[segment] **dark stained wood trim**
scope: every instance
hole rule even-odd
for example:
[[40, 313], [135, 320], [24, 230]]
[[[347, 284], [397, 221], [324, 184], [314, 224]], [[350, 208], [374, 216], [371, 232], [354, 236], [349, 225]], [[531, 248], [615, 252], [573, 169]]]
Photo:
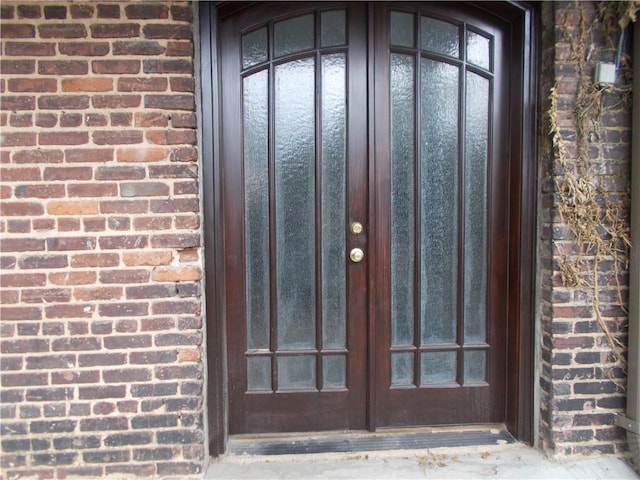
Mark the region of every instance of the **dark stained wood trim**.
[[204, 399], [207, 403], [209, 454], [216, 456], [224, 452], [227, 438], [227, 403], [226, 358], [226, 339], [224, 309], [225, 288], [221, 212], [221, 177], [219, 155], [219, 97], [217, 38], [217, 14], [215, 6], [208, 2], [199, 3], [200, 55], [201, 147], [203, 194], [205, 285], [207, 376], [207, 391]]

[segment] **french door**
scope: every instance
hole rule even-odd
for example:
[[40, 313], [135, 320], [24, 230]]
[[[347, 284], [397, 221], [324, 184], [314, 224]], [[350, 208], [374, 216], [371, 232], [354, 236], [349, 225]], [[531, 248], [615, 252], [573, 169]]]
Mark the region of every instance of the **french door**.
[[220, 19], [223, 212], [226, 294], [225, 302], [230, 433], [244, 433], [360, 429], [392, 426], [497, 423], [505, 421], [509, 252], [509, 30], [491, 16], [463, 4], [357, 3], [275, 3], [241, 8]]

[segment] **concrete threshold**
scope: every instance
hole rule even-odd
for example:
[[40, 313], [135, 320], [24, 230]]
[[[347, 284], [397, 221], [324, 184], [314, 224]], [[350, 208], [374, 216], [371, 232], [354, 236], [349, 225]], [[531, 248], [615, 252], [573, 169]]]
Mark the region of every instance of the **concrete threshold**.
[[224, 455], [216, 459], [212, 459], [206, 474], [206, 479], [294, 479], [480, 479], [489, 478], [493, 479], [596, 480], [639, 479], [640, 477], [625, 458], [599, 455], [549, 458], [538, 450], [519, 443], [462, 447], [442, 447], [425, 449], [377, 451], [373, 452], [282, 455]]

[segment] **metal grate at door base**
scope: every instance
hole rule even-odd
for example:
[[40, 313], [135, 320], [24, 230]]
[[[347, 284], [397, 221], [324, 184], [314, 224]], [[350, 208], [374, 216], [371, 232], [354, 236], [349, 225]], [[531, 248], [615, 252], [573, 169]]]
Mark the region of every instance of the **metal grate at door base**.
[[349, 434], [321, 437], [303, 438], [261, 439], [257, 438], [245, 439], [231, 438], [228, 444], [227, 455], [275, 455], [298, 454], [342, 453], [373, 451], [425, 449], [444, 447], [456, 447], [507, 444], [515, 443], [515, 439], [505, 430], [493, 430], [479, 430], [425, 433]]

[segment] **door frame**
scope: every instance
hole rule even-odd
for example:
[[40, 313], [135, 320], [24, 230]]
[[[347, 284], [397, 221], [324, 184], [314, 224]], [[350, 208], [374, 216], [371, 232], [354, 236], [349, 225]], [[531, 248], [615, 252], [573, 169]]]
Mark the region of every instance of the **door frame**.
[[[510, 197], [513, 207], [509, 213], [510, 234], [508, 307], [506, 400], [505, 423], [510, 433], [520, 441], [531, 444], [534, 438], [534, 393], [535, 387], [534, 366], [535, 342], [537, 217], [536, 106], [538, 76], [536, 40], [536, 11], [530, 4], [510, 2], [471, 2], [472, 4], [509, 23], [512, 31], [512, 65], [522, 65], [522, 69], [512, 69], [511, 79], [509, 124], [516, 130], [510, 134]], [[222, 186], [220, 152], [220, 76], [217, 27], [219, 10], [229, 15], [247, 3], [197, 3], [199, 23], [199, 71], [200, 124], [199, 137], [201, 156], [205, 283], [204, 287], [206, 348], [207, 390], [203, 399], [206, 403], [209, 450], [210, 455], [217, 456], [225, 451], [228, 434], [228, 413], [226, 361], [224, 250], [222, 223]], [[373, 26], [373, 6], [370, 2], [368, 9], [368, 41], [371, 46], [376, 32]], [[374, 169], [373, 122], [369, 122], [369, 168]], [[378, 315], [375, 295], [370, 294], [368, 308], [374, 326]], [[373, 99], [374, 92], [372, 87], [368, 93], [370, 120], [375, 115]], [[369, 198], [370, 221], [375, 221], [375, 198]], [[375, 402], [370, 402], [368, 416], [370, 426], [375, 415]], [[369, 349], [368, 358], [370, 365], [375, 366], [373, 349]], [[369, 328], [369, 341], [376, 339], [376, 332]], [[370, 292], [375, 292], [375, 279], [370, 278]], [[370, 48], [367, 61], [373, 62], [374, 49]], [[369, 381], [368, 396], [374, 395], [374, 386]], [[375, 172], [369, 171], [369, 183], [375, 180]], [[369, 84], [374, 81], [369, 68]]]

